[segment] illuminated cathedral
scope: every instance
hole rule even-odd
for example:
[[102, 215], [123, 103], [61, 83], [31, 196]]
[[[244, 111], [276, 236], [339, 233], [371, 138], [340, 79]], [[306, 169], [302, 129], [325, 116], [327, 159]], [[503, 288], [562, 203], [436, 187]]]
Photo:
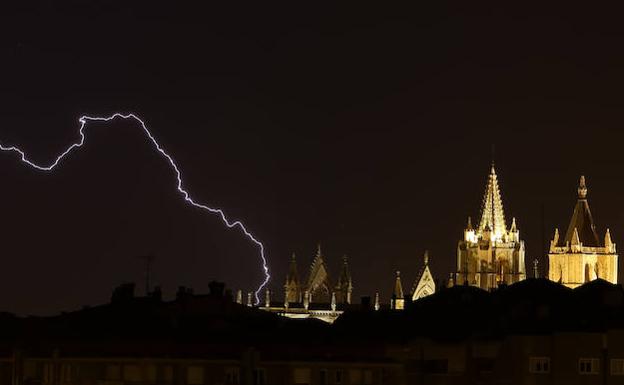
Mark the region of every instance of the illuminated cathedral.
[[317, 251], [309, 270], [307, 280], [301, 282], [299, 276], [296, 257], [294, 253], [291, 258], [289, 267], [284, 286], [284, 298], [282, 302], [272, 301], [270, 291], [266, 291], [265, 302], [261, 309], [292, 318], [317, 318], [328, 322], [332, 322], [343, 313], [345, 308], [351, 305], [353, 285], [347, 257], [343, 255], [340, 273], [336, 283], [332, 285], [328, 268], [320, 245], [318, 245]]
[[587, 198], [588, 191], [584, 176], [581, 175], [577, 192], [578, 196], [573, 214], [564, 237], [560, 237], [558, 229], [556, 229], [550, 245], [549, 256], [549, 279], [559, 282], [566, 286], [573, 288], [595, 279], [600, 278], [617, 284], [618, 264], [618, 256], [616, 252], [616, 245], [612, 241], [609, 229], [607, 229], [602, 241], [598, 235], [589, 206]]
[[456, 272], [452, 273], [448, 285], [459, 284], [466, 284], [482, 288], [487, 290], [496, 288], [501, 284], [511, 284], [525, 279], [525, 248], [514, 218], [509, 229], [507, 226], [504, 213], [502, 200], [494, 165], [492, 164], [486, 187], [482, 205], [481, 218], [476, 228], [473, 225], [469, 216], [463, 239], [459, 241], [457, 249], [457, 267]]

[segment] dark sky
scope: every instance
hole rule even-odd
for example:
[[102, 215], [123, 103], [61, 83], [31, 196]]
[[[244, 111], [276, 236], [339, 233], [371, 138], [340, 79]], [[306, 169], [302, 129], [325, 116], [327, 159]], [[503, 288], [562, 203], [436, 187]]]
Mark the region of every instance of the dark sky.
[[[294, 251], [298, 255], [303, 278], [320, 240], [335, 278], [342, 254], [350, 256], [356, 298], [379, 291], [388, 300], [395, 270], [401, 269], [406, 289], [412, 285], [424, 250], [429, 248], [434, 276], [445, 279], [455, 263], [457, 245], [468, 214], [477, 217], [491, 158], [491, 144], [496, 144], [496, 161], [508, 222], [514, 215], [527, 246], [527, 263], [542, 256], [540, 206], [545, 206], [545, 226], [548, 239], [556, 226], [566, 228], [575, 202], [578, 176], [586, 174], [591, 205], [601, 236], [608, 225], [616, 243], [624, 239], [622, 200], [624, 189], [623, 128], [624, 50], [619, 10], [563, 7], [527, 9], [500, 5], [447, 7], [436, 3], [412, 8], [369, 7], [358, 3], [327, 7], [235, 3], [233, 7], [175, 8], [174, 3], [93, 1], [49, 2], [0, 12], [0, 142], [22, 146], [37, 162], [48, 162], [77, 138], [78, 116], [137, 112], [182, 169], [186, 187], [198, 201], [223, 208], [232, 219], [241, 219], [265, 245], [274, 279], [269, 286], [280, 293], [289, 256]], [[225, 229], [218, 218], [188, 207], [176, 192], [174, 174], [130, 121], [89, 125], [86, 146], [72, 155], [52, 174], [42, 174], [23, 166], [14, 156], [0, 153], [1, 195], [0, 310], [44, 314], [107, 301], [113, 286], [125, 281], [142, 282], [142, 263], [136, 256], [155, 253], [154, 279], [170, 297], [179, 285], [193, 286], [197, 292], [206, 291], [210, 279], [224, 280], [234, 289], [253, 290], [262, 280], [258, 250], [237, 231]]]

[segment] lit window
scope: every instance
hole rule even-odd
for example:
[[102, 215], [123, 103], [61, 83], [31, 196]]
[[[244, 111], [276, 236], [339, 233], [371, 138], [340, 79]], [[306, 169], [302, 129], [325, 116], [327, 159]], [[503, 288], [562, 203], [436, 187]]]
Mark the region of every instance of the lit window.
[[611, 359], [610, 362], [610, 371], [611, 375], [624, 375], [624, 359]]
[[225, 384], [228, 385], [239, 385], [240, 383], [240, 369], [237, 367], [227, 367], [225, 373]]
[[256, 385], [265, 385], [266, 383], [266, 377], [265, 370], [261, 368], [258, 368], [253, 370], [253, 380], [254, 378], [253, 384]]
[[335, 379], [334, 383], [338, 385], [341, 384], [342, 384], [343, 374], [342, 370], [336, 370], [335, 375]]
[[157, 380], [157, 369], [155, 364], [147, 364], [145, 368], [145, 374], [147, 381], [151, 383], [155, 383]]
[[311, 369], [309, 368], [295, 368], [294, 371], [294, 384], [302, 385], [306, 385], [311, 383]]
[[204, 368], [199, 366], [191, 366], [187, 367], [187, 384], [192, 385], [199, 385], [204, 383]]
[[599, 372], [599, 359], [595, 358], [580, 358], [579, 361], [579, 373], [582, 374], [598, 374]]
[[61, 367], [61, 382], [67, 383], [71, 383], [72, 381], [72, 368], [70, 364], [63, 364]]
[[53, 383], [54, 381], [54, 365], [50, 363], [46, 363], [45, 365], [44, 363], [44, 375], [43, 382], [46, 383]]
[[362, 371], [358, 369], [353, 369], [349, 370], [349, 383], [352, 385], [360, 385], [362, 382]]
[[166, 383], [172, 383], [173, 381], [173, 367], [170, 365], [166, 365], [162, 368], [163, 372], [163, 381]]
[[550, 373], [550, 357], [529, 357], [529, 373], [544, 374]]
[[325, 369], [321, 369], [319, 373], [319, 385], [327, 385], [327, 370]]

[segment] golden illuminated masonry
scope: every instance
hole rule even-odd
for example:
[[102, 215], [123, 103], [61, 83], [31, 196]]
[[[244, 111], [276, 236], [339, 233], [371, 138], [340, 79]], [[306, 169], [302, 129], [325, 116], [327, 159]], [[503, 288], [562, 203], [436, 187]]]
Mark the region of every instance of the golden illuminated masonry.
[[457, 257], [457, 271], [451, 275], [450, 284], [466, 284], [486, 289], [496, 288], [500, 284], [511, 284], [525, 279], [525, 250], [524, 243], [520, 238], [514, 217], [510, 229], [507, 228], [504, 214], [502, 201], [494, 165], [492, 165], [487, 184], [482, 206], [481, 219], [477, 227], [473, 228], [470, 217], [464, 233], [464, 238], [458, 242]]
[[602, 243], [597, 233], [587, 200], [587, 189], [585, 178], [581, 176], [578, 188], [578, 199], [569, 225], [564, 238], [560, 237], [558, 229], [555, 229], [554, 237], [551, 242], [549, 253], [549, 279], [559, 282], [566, 286], [573, 288], [581, 285], [586, 282], [599, 278], [606, 280], [612, 283], [617, 283], [618, 256], [616, 252], [616, 246], [612, 241], [609, 230], [607, 228]]

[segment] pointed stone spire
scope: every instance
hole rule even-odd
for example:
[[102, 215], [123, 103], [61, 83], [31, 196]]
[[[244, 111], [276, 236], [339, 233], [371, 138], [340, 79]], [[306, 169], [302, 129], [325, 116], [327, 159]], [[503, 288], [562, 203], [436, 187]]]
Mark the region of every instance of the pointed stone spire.
[[375, 294], [375, 297], [374, 308], [377, 312], [380, 308], [380, 305], [379, 294], [377, 291]]
[[559, 241], [559, 233], [558, 228], [555, 228], [555, 233], [553, 239], [553, 246], [557, 246], [557, 245]]
[[580, 245], [580, 240], [577, 228], [575, 227], [573, 231], [572, 239], [571, 240], [571, 244], [572, 246], [576, 246]]
[[404, 297], [402, 285], [400, 275], [400, 271], [396, 271], [396, 276], [394, 288], [392, 298], [392, 309], [397, 310], [402, 310], [404, 307]]
[[479, 226], [479, 230], [485, 230], [487, 226], [495, 235], [500, 236], [506, 232], [506, 227], [504, 214], [501, 196], [494, 165], [492, 163], [490, 175], [489, 175], [485, 194], [483, 199], [481, 219]]
[[580, 178], [579, 183], [578, 190], [577, 188], [578, 194], [578, 198], [581, 199], [586, 199], [588, 190], [585, 181], [585, 177], [582, 175]]
[[534, 278], [539, 278], [539, 274], [538, 267], [539, 261], [536, 259], [535, 258], [533, 262]]
[[402, 298], [404, 297], [401, 279], [400, 276], [400, 271], [396, 271], [396, 276], [393, 294], [397, 298]]
[[331, 289], [329, 275], [321, 249], [320, 242], [317, 247], [317, 251], [309, 272], [306, 288], [309, 292], [310, 298], [311, 303], [313, 296], [317, 302], [329, 302], [331, 294]]
[[607, 228], [604, 239], [604, 244], [605, 248], [608, 253], [613, 253], [614, 251], [614, 245], [611, 238], [610, 232], [611, 231]]
[[335, 287], [335, 291], [337, 292], [338, 302], [350, 304], [353, 289], [353, 285], [349, 267], [347, 255], [343, 255], [343, 263], [340, 275]]
[[473, 228], [471, 218], [469, 215], [468, 217], [466, 230], [471, 231], [469, 230], [473, 230]]
[[517, 230], [516, 219], [514, 216], [512, 219], [512, 223], [511, 227], [510, 232], [516, 232]]
[[289, 269], [284, 287], [284, 294], [285, 292], [284, 301], [286, 305], [290, 302], [297, 303], [301, 301], [301, 287], [299, 279], [296, 257], [295, 253], [293, 252], [291, 257]]

